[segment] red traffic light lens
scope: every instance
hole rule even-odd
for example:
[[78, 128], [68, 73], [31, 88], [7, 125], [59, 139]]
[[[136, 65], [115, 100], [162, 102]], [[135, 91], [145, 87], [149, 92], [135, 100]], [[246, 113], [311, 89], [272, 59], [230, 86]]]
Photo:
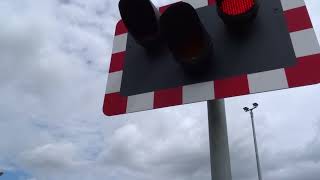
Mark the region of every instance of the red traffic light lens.
[[224, 0], [223, 2], [222, 0], [221, 6], [222, 12], [229, 15], [238, 15], [243, 14], [249, 11], [254, 7], [255, 3], [255, 1], [253, 0]]
[[122, 19], [129, 32], [134, 38], [138, 43], [146, 48], [152, 47], [156, 45], [160, 38], [160, 29], [159, 24], [160, 14], [156, 7], [152, 3], [150, 0], [119, 0], [119, 8]]
[[258, 11], [258, 0], [217, 0], [217, 7], [219, 16], [221, 17], [226, 24], [237, 24], [247, 22], [253, 19], [256, 15]]

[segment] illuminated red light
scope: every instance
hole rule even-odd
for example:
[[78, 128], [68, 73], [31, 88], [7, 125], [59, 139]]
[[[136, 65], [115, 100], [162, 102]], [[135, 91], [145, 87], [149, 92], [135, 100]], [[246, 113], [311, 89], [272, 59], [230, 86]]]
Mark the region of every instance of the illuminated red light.
[[248, 27], [248, 26], [253, 19], [255, 19], [256, 15], [258, 14], [258, 10], [260, 5], [259, 0], [216, 0], [217, 4], [217, 10], [218, 14], [227, 26], [236, 26], [240, 28], [241, 30], [241, 27]]
[[220, 7], [223, 12], [224, 13], [228, 15], [233, 15], [231, 16], [243, 14], [248, 12], [249, 11], [254, 7], [255, 3], [255, 1], [253, 0], [225, 0], [221, 3]]

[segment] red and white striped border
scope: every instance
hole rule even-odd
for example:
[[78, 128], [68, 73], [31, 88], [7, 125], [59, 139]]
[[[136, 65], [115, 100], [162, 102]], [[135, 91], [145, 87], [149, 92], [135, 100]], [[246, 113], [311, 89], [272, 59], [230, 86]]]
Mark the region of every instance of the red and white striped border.
[[[117, 23], [116, 29], [109, 72], [103, 110], [104, 113], [109, 116], [147, 110], [185, 104], [216, 99], [269, 91], [303, 86], [320, 83], [320, 47], [309, 16], [304, 0], [281, 0], [289, 32], [297, 59], [297, 65], [291, 67], [256, 73], [238, 76], [226, 79], [213, 81], [156, 91], [127, 97], [120, 95], [121, 80], [123, 71], [127, 37], [127, 30], [121, 20]], [[184, 0], [192, 5], [196, 8], [214, 4], [215, 0]], [[159, 8], [162, 13], [167, 6]]]

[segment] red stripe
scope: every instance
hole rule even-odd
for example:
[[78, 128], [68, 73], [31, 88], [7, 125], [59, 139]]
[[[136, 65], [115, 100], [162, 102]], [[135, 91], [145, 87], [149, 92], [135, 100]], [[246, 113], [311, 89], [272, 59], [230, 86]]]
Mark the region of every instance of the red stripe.
[[208, 0], [208, 5], [212, 5], [216, 3], [216, 1], [214, 0]]
[[177, 105], [181, 105], [182, 103], [182, 87], [177, 87], [179, 88], [174, 88], [163, 90], [161, 90], [155, 91], [154, 100], [154, 108], [159, 108], [173, 106]]
[[112, 54], [111, 59], [109, 71], [109, 73], [115, 72], [123, 70], [124, 66], [125, 52], [120, 52], [118, 53]]
[[105, 115], [110, 116], [114, 115], [125, 114], [126, 113], [127, 101], [127, 97], [119, 95], [121, 94], [119, 93], [113, 93], [111, 94], [105, 94], [104, 104], [103, 107], [103, 111]]
[[214, 81], [215, 97], [219, 99], [219, 98], [223, 98], [237, 96], [249, 94], [249, 87], [247, 75], [243, 75], [239, 76], [226, 79]]
[[284, 15], [287, 22], [289, 32], [293, 32], [302, 30], [312, 28], [312, 23], [309, 16], [306, 6], [302, 6], [304, 7], [301, 7], [289, 10], [284, 12]]
[[116, 27], [115, 35], [120, 35], [128, 32], [128, 31], [125, 25], [121, 19], [117, 24]]
[[307, 56], [299, 58], [296, 66], [290, 67], [285, 69], [286, 74], [288, 82], [290, 88], [293, 87], [303, 86], [315, 84], [320, 83], [320, 69], [319, 71], [320, 63], [320, 54], [316, 54], [316, 55]]
[[161, 14], [165, 12], [167, 8], [171, 6], [173, 4], [169, 4], [164, 6], [163, 6], [159, 8], [159, 11]]

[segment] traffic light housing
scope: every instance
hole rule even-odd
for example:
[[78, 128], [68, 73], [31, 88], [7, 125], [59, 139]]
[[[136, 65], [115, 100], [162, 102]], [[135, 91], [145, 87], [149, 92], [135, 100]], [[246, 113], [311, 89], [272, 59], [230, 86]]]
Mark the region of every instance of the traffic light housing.
[[211, 38], [206, 29], [203, 25], [196, 11], [190, 4], [183, 2], [180, 2], [173, 4], [169, 7], [166, 10], [161, 16], [160, 21], [161, 32], [167, 44], [170, 51], [174, 57], [177, 62], [180, 63], [185, 70], [190, 73], [200, 73], [205, 72], [207, 68], [210, 61], [209, 60], [212, 56], [213, 51], [213, 46]]
[[159, 21], [160, 17], [160, 13], [150, 0], [120, 0], [118, 5], [121, 17], [130, 34], [133, 36], [137, 43], [147, 49], [153, 49], [158, 47], [161, 40], [160, 31]]

